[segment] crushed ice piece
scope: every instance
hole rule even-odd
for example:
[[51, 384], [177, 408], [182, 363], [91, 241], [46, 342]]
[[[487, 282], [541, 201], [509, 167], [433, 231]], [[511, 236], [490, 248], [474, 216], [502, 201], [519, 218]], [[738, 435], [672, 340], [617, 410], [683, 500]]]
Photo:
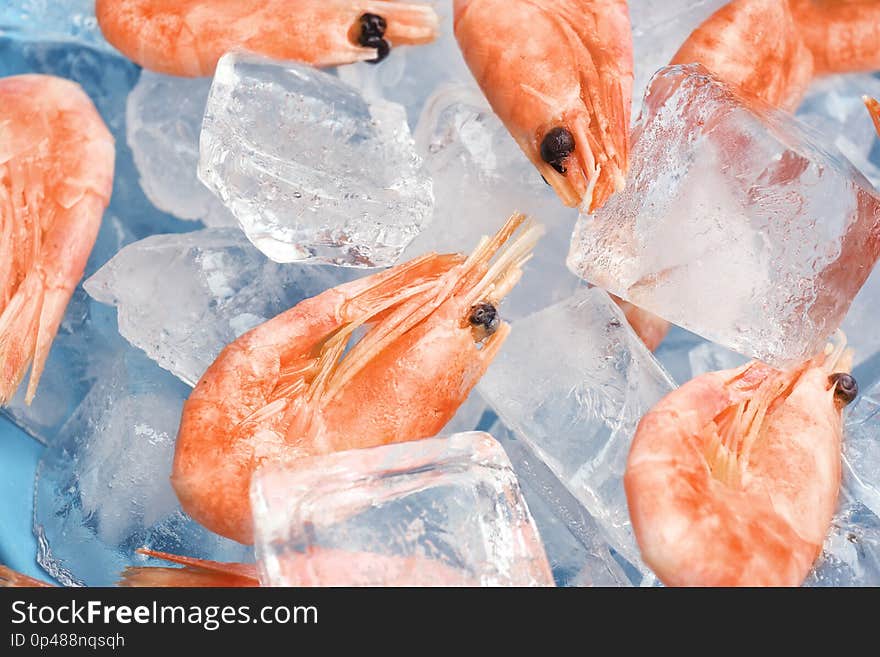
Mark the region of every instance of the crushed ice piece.
[[532, 259], [524, 266], [522, 278], [502, 303], [501, 311], [505, 319], [517, 319], [566, 298], [584, 284], [566, 269], [564, 262], [571, 230], [577, 215], [576, 210], [563, 206], [551, 188], [547, 186], [498, 118], [491, 110], [479, 90], [461, 85], [445, 85], [428, 100], [415, 133], [416, 147], [434, 181], [434, 220], [414, 239], [401, 258], [406, 260], [429, 251], [470, 253], [483, 235], [493, 235], [512, 213], [524, 212], [545, 226], [546, 232], [535, 248]]
[[83, 285], [96, 301], [118, 307], [119, 332], [132, 344], [142, 349], [160, 365], [193, 386], [224, 347], [245, 332], [308, 298], [363, 275], [361, 271], [345, 268], [308, 265], [283, 265], [270, 261], [252, 245], [237, 228], [217, 228], [182, 234], [155, 235], [125, 247]]
[[683, 44], [694, 30], [716, 11], [730, 0], [640, 0], [628, 3], [633, 37], [634, 75], [632, 116], [637, 118], [643, 103], [643, 98], [651, 79], [657, 71], [668, 65]]
[[745, 107], [736, 94], [695, 65], [664, 68], [653, 80], [640, 124], [634, 132], [631, 169], [626, 188], [594, 215], [581, 214], [572, 241], [568, 266], [587, 280], [708, 339], [740, 353], [781, 367], [802, 361], [820, 351], [839, 324], [878, 257], [880, 243], [872, 237], [880, 220], [880, 200], [869, 183], [841, 154], [787, 114], [765, 106]]
[[234, 216], [198, 178], [199, 144], [200, 131], [212, 78], [183, 78], [163, 75], [143, 70], [137, 84], [128, 96], [126, 110], [127, 140], [139, 173], [140, 184], [145, 194], [157, 208], [186, 220], [202, 220], [207, 226], [231, 226], [237, 224]]
[[104, 39], [95, 15], [95, 0], [4, 0], [0, 7], [0, 35], [5, 33], [45, 41], [70, 41], [87, 45], [115, 53], [115, 49]]
[[396, 586], [451, 585], [514, 586], [553, 585], [553, 581], [541, 541], [510, 464], [501, 446], [488, 434], [475, 432], [309, 458], [288, 469], [280, 465], [263, 466], [254, 476], [251, 488], [255, 527], [255, 546], [262, 584], [274, 586]]
[[[632, 579], [616, 559], [596, 522], [583, 505], [561, 484], [559, 480], [525, 443], [497, 418], [489, 430], [490, 434], [497, 437], [513, 465], [515, 473], [542, 540], [557, 586], [632, 586]], [[639, 581], [643, 575], [636, 573], [634, 580]]]
[[836, 146], [845, 157], [857, 167], [874, 186], [880, 189], [880, 147], [875, 128], [862, 100], [864, 95], [880, 99], [880, 77], [861, 73], [857, 74], [827, 76], [814, 82], [796, 114], [797, 118], [812, 127]]
[[222, 538], [202, 528], [181, 511], [169, 479], [181, 409], [190, 389], [162, 370], [135, 349], [128, 348], [118, 353], [41, 459], [38, 470], [35, 494], [34, 531], [40, 541], [39, 564], [64, 585], [108, 586], [114, 584], [123, 568], [138, 560], [133, 551], [141, 547], [221, 561], [241, 561], [249, 559], [250, 549]]
[[855, 499], [844, 489], [841, 493], [841, 504], [832, 522], [832, 526], [823, 546], [822, 553], [804, 584], [805, 586], [824, 587], [880, 586], [880, 518], [869, 509]]
[[478, 385], [479, 392], [503, 421], [594, 517], [611, 547], [642, 573], [648, 569], [642, 564], [630, 523], [622, 479], [632, 438], [640, 418], [676, 386], [628, 325], [620, 309], [602, 289], [584, 289], [563, 302], [514, 323], [506, 344]]
[[370, 101], [383, 98], [401, 105], [406, 109], [410, 126], [415, 127], [427, 99], [441, 85], [451, 83], [471, 84], [476, 89], [476, 83], [466, 64], [454, 34], [452, 4], [447, 2], [445, 7], [435, 7], [442, 18], [438, 37], [433, 43], [410, 47], [394, 48], [390, 56], [379, 67], [368, 63], [361, 63], [340, 67], [338, 73], [340, 79], [358, 90]]
[[278, 262], [316, 262], [359, 267], [391, 265], [431, 217], [433, 206], [431, 179], [423, 173], [401, 106], [383, 101], [368, 103], [356, 91], [329, 73], [295, 63], [281, 63], [246, 54], [226, 54], [218, 64], [207, 105], [200, 140], [199, 177], [235, 215], [249, 239], [268, 256]]

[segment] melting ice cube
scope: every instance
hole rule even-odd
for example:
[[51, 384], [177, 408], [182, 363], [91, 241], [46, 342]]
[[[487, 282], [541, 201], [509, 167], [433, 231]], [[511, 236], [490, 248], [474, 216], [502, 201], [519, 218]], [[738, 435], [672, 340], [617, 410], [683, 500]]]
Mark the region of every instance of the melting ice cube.
[[309, 261], [351, 266], [383, 266], [392, 264], [431, 216], [433, 201], [430, 179], [422, 173], [420, 158], [415, 154], [403, 107], [386, 102], [367, 103], [355, 90], [328, 73], [303, 65], [277, 62], [246, 54], [227, 54], [221, 59], [215, 73], [201, 132], [199, 176], [236, 216], [249, 239], [270, 258], [279, 262]]
[[675, 385], [628, 325], [621, 311], [602, 289], [586, 289], [558, 304], [513, 323], [511, 336], [477, 388], [504, 423], [522, 440], [596, 520], [609, 544], [633, 565], [647, 572], [641, 562], [630, 523], [622, 479], [631, 442], [639, 419]]
[[832, 146], [823, 146], [817, 135], [784, 113], [765, 106], [745, 105], [736, 94], [696, 65], [668, 67], [655, 76], [633, 141], [632, 166], [626, 188], [595, 215], [582, 214], [572, 239], [569, 267], [591, 282], [704, 337], [743, 354], [780, 366], [806, 359], [822, 349], [828, 336], [837, 328], [880, 253], [877, 228], [880, 223], [880, 199], [866, 179]]
[[257, 471], [250, 490], [255, 519], [255, 543], [262, 584], [277, 586], [370, 586], [471, 585], [500, 586], [553, 585], [553, 581], [539, 537], [504, 450], [490, 435], [481, 433], [466, 433], [453, 436], [343, 452], [306, 459], [291, 467], [270, 464]]
[[161, 75], [144, 69], [137, 84], [128, 96], [126, 110], [127, 140], [140, 176], [140, 184], [148, 198], [157, 207], [182, 219], [193, 220], [199, 219], [209, 226], [233, 226], [237, 222], [230, 212], [198, 178], [199, 136], [211, 83], [211, 78], [184, 78]]
[[65, 585], [109, 586], [116, 582], [123, 568], [137, 560], [133, 551], [141, 547], [224, 561], [248, 560], [250, 549], [206, 531], [181, 511], [169, 479], [181, 409], [189, 389], [131, 347], [118, 353], [43, 457], [39, 465], [35, 494], [34, 530], [40, 542], [39, 563], [53, 576]]
[[126, 247], [85, 283], [86, 290], [97, 300], [118, 307], [119, 330], [123, 336], [185, 382], [194, 385], [224, 347], [244, 332], [290, 308], [298, 302], [365, 274], [357, 270], [326, 266], [280, 265], [269, 260], [248, 242], [238, 229], [208, 229], [191, 233], [152, 236]]

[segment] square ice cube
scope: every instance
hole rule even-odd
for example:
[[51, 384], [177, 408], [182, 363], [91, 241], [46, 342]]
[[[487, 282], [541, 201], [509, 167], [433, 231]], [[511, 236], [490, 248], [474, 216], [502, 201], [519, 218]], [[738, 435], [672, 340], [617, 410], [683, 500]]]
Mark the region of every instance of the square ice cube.
[[292, 466], [269, 465], [258, 470], [252, 482], [251, 497], [255, 521], [255, 543], [262, 584], [277, 586], [442, 586], [457, 585], [510, 586], [553, 585], [553, 580], [543, 548], [509, 461], [501, 447], [489, 434], [474, 432], [303, 459]]
[[828, 336], [837, 328], [880, 254], [880, 198], [867, 180], [832, 146], [822, 145], [820, 136], [787, 114], [756, 102], [745, 103], [740, 96], [697, 65], [666, 67], [653, 78], [639, 125], [634, 130], [630, 172], [625, 189], [594, 215], [581, 214], [572, 241], [568, 267], [587, 280], [704, 337], [743, 354], [781, 367], [806, 359], [822, 349]]

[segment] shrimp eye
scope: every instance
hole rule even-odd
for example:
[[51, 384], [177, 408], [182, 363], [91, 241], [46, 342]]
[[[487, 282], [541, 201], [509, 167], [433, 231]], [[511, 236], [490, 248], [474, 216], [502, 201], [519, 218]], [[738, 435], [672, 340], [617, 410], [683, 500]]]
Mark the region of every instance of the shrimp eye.
[[362, 46], [377, 49], [377, 57], [367, 62], [371, 63], [379, 63], [387, 57], [391, 48], [389, 42], [383, 38], [387, 28], [387, 23], [385, 19], [379, 15], [367, 13], [361, 16], [360, 21], [360, 34], [358, 38], [358, 43]]
[[500, 323], [501, 319], [497, 309], [494, 305], [488, 302], [480, 302], [472, 307], [469, 314], [468, 321], [472, 327], [477, 330], [477, 335], [480, 340], [490, 336], [496, 332]]
[[847, 373], [836, 373], [829, 376], [829, 381], [835, 388], [835, 397], [845, 404], [849, 404], [858, 396], [859, 390], [858, 384], [855, 378], [851, 375]]
[[562, 127], [555, 127], [547, 133], [542, 141], [540, 150], [541, 158], [561, 174], [565, 175], [567, 170], [563, 163], [566, 158], [575, 150], [575, 141], [570, 131]]

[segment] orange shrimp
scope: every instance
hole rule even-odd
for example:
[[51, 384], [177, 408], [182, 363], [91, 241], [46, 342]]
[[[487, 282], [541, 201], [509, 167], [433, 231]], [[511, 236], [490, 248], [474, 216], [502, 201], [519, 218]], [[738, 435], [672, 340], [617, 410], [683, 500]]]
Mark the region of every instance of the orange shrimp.
[[42, 587], [51, 587], [54, 585], [45, 582], [14, 571], [6, 566], [0, 564], [0, 588]]
[[[208, 369], [185, 404], [176, 447], [172, 481], [184, 510], [210, 530], [244, 543], [252, 542], [249, 486], [252, 473], [263, 461], [287, 459], [434, 436], [448, 422], [490, 364], [511, 328], [498, 317], [497, 305], [519, 280], [521, 270], [542, 230], [529, 225], [504, 249], [526, 218], [517, 214], [492, 239], [485, 238], [470, 257], [429, 254], [386, 271], [326, 291], [254, 329], [228, 346]], [[373, 326], [343, 357], [351, 334], [366, 323]]]
[[613, 301], [621, 308], [628, 322], [636, 334], [652, 353], [663, 342], [670, 328], [670, 322], [614, 295], [610, 295]]
[[633, 78], [633, 51], [628, 9], [626, 0], [455, 0], [455, 33], [466, 62], [495, 111], [525, 153], [567, 206], [588, 205], [590, 212], [602, 206], [614, 191], [622, 190], [628, 169], [628, 138]]
[[859, 389], [848, 371], [853, 356], [842, 344], [785, 373], [755, 361], [735, 370], [714, 372], [698, 377], [665, 397], [639, 423], [628, 458], [624, 482], [631, 519], [643, 559], [666, 585], [753, 586], [800, 585], [811, 569], [831, 524], [841, 480], [842, 407], [854, 399]]
[[674, 57], [671, 64], [700, 63], [720, 79], [772, 105], [791, 111], [798, 107], [815, 75], [880, 69], [880, 50], [877, 45], [880, 34], [880, 0], [735, 0], [720, 9], [695, 30]]
[[873, 121], [879, 137], [880, 135], [880, 103], [875, 99], [865, 96], [863, 99], [868, 110], [873, 120]]
[[277, 59], [288, 59], [323, 67], [366, 61], [379, 61], [387, 55], [392, 44], [421, 44], [433, 41], [437, 35], [439, 20], [432, 8], [425, 5], [381, 0], [298, 0], [294, 6], [287, 0], [97, 0], [95, 12], [104, 37], [116, 48], [139, 65], [156, 72], [187, 77], [211, 76], [221, 55], [233, 50], [246, 50]]
[[83, 273], [111, 195], [115, 154], [113, 138], [87, 95], [73, 82], [46, 75], [24, 75], [0, 79], [0, 406], [9, 403], [32, 362], [26, 397], [28, 404], [33, 399], [52, 344], [73, 291]]

